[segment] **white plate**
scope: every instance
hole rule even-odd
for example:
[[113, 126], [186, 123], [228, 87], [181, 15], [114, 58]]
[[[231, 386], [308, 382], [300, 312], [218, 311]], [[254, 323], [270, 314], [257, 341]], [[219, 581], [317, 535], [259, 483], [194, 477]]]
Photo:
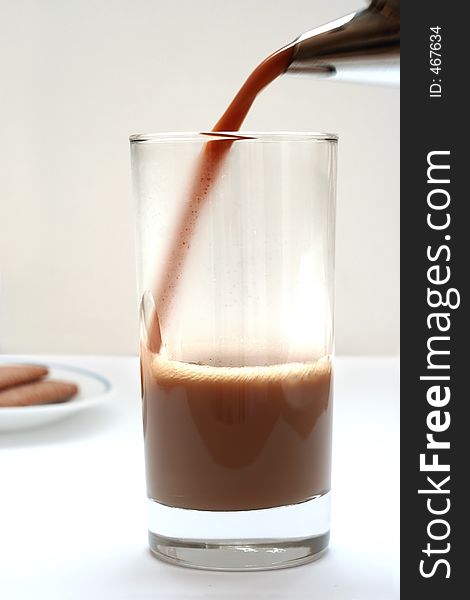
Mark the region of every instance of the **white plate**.
[[[32, 428], [65, 418], [77, 412], [101, 403], [109, 397], [112, 387], [110, 382], [102, 375], [80, 368], [52, 363], [48, 363], [49, 373], [49, 378], [73, 382], [79, 386], [79, 393], [70, 400], [62, 403], [20, 407], [0, 407], [0, 432]], [[21, 364], [21, 362], [32, 365], [33, 361], [8, 360], [0, 358], [0, 364]]]

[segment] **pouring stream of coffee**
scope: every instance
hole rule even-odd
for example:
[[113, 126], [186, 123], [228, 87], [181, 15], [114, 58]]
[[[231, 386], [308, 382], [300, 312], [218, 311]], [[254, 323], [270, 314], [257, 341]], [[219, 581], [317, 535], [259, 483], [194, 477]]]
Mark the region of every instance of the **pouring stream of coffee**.
[[[208, 197], [210, 189], [216, 178], [225, 157], [235, 138], [233, 134], [226, 140], [217, 139], [206, 143], [201, 154], [183, 211], [178, 221], [170, 247], [170, 251], [163, 269], [163, 274], [154, 291], [155, 310], [148, 323], [147, 346], [151, 352], [158, 353], [162, 344], [160, 325], [168, 316], [168, 311], [183, 269], [198, 218], [203, 205]], [[294, 46], [290, 45], [279, 50], [264, 60], [250, 75], [234, 98], [229, 106], [213, 128], [211, 132], [233, 132], [239, 130], [258, 93], [279, 76], [285, 72], [291, 62]]]

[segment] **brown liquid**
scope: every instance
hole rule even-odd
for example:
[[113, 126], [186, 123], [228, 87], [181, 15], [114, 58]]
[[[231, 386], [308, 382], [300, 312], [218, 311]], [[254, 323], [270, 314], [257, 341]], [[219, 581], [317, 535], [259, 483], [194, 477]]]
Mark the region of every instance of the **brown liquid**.
[[[208, 141], [202, 152], [183, 212], [176, 228], [161, 278], [153, 291], [156, 309], [147, 331], [147, 347], [142, 349], [142, 384], [148, 497], [170, 506], [207, 510], [237, 510], [273, 507], [300, 502], [330, 490], [331, 418], [331, 365], [327, 358], [314, 363], [252, 367], [214, 367], [193, 365], [167, 360], [158, 354], [162, 345], [160, 326], [171, 320], [170, 310], [191, 244], [195, 226], [225, 157], [233, 142], [233, 134], [229, 139]], [[214, 132], [237, 131], [258, 93], [286, 70], [292, 59], [292, 47], [287, 47], [268, 57], [250, 76], [214, 128]]]
[[[224, 159], [233, 142], [233, 134], [230, 139], [209, 141], [205, 144], [198, 163], [191, 188], [188, 192], [188, 200], [183, 203], [184, 208], [169, 246], [170, 251], [165, 263], [161, 279], [157, 282], [153, 293], [157, 312], [151, 320], [147, 334], [147, 346], [154, 352], [158, 352], [162, 344], [160, 325], [164, 325], [168, 318], [169, 311], [190, 247], [196, 224], [211, 187], [217, 176]], [[288, 46], [279, 50], [267, 58], [252, 72], [213, 129], [212, 132], [236, 131], [240, 128], [250, 108], [259, 92], [286, 71], [292, 59], [293, 47]]]
[[209, 367], [171, 361], [156, 355], [148, 355], [143, 370], [144, 427], [148, 496], [169, 506], [206, 510], [237, 510], [263, 508], [298, 503], [330, 489], [331, 418], [331, 362], [326, 358], [312, 364], [299, 363], [266, 367]]

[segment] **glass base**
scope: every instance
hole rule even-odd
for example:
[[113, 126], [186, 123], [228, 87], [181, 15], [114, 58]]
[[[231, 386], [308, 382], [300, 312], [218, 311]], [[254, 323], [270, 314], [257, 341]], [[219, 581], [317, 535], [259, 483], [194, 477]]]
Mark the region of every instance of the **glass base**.
[[149, 541], [151, 552], [162, 560], [183, 566], [201, 569], [234, 571], [278, 569], [304, 564], [319, 558], [327, 548], [329, 540], [329, 523], [330, 493], [299, 504], [260, 510], [226, 512], [220, 511], [203, 511], [168, 507], [149, 499]]

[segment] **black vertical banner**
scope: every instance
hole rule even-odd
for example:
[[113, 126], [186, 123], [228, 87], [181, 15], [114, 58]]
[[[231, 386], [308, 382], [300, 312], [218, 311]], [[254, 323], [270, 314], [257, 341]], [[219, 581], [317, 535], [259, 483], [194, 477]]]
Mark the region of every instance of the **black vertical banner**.
[[404, 0], [401, 4], [401, 241], [401, 474], [401, 597], [451, 600], [468, 596], [467, 581], [470, 576], [467, 546], [469, 502], [465, 484], [470, 481], [470, 421], [467, 417], [470, 395], [465, 384], [466, 375], [470, 375], [470, 352], [468, 348], [468, 280], [470, 276], [470, 231], [465, 217], [470, 198], [464, 182], [470, 174], [468, 155], [468, 114], [467, 82], [470, 30], [464, 14], [465, 2], [429, 0], [422, 2]]

